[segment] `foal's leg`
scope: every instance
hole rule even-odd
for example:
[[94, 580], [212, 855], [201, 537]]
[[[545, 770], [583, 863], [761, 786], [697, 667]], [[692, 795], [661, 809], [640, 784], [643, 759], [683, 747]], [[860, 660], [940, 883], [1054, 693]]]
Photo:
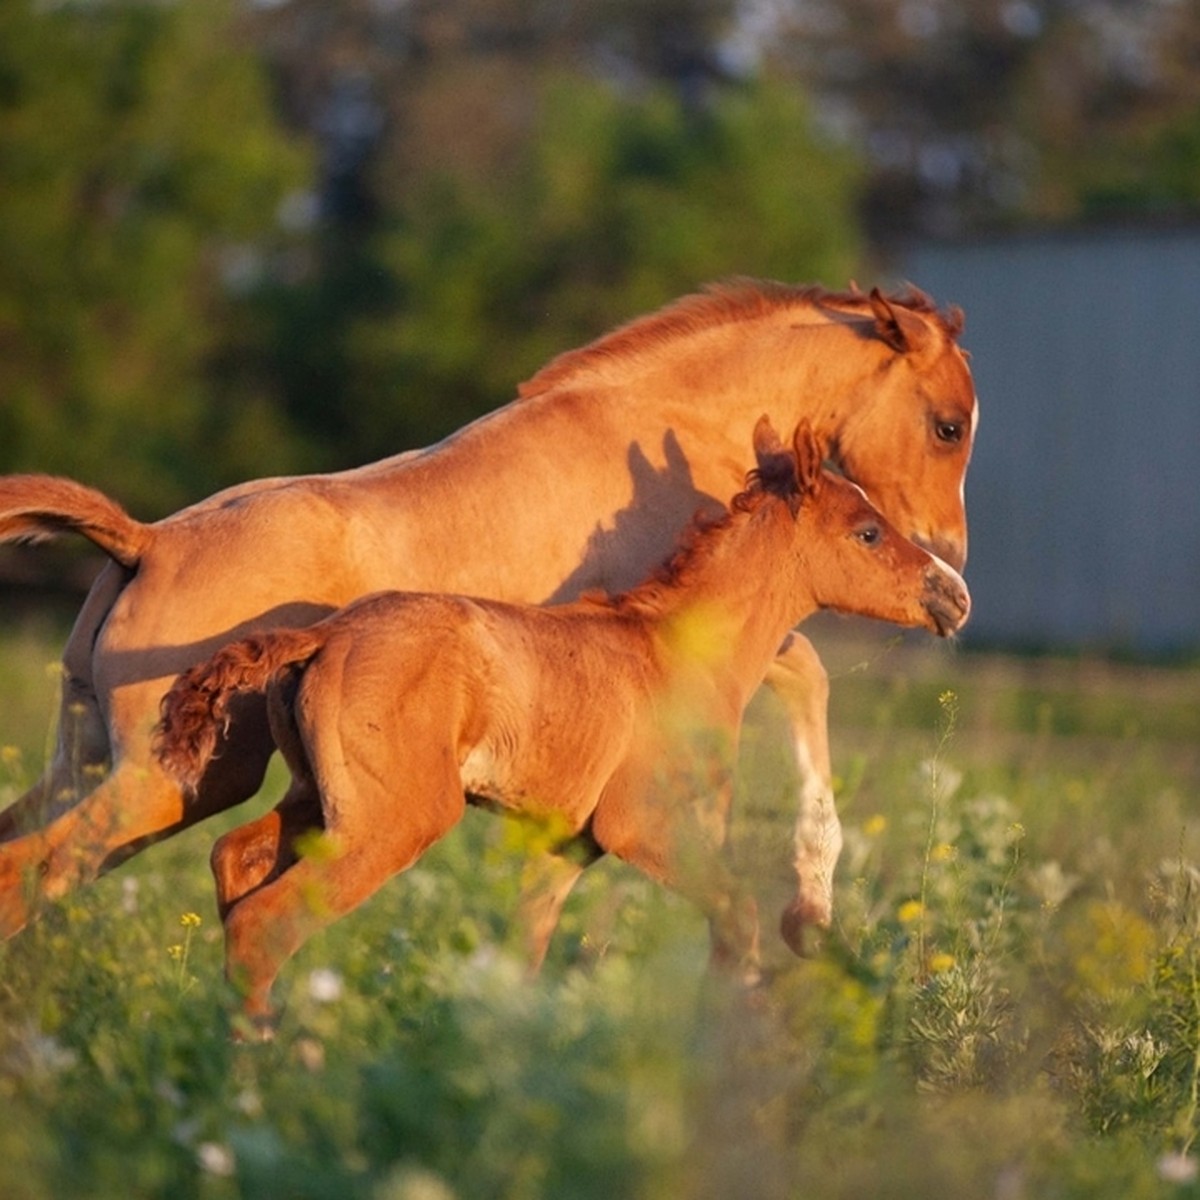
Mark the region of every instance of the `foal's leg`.
[[216, 841], [211, 852], [210, 865], [215, 880], [218, 911], [222, 921], [233, 906], [251, 892], [276, 878], [297, 861], [296, 838], [311, 830], [322, 830], [323, 823], [319, 800], [308, 781], [294, 781], [280, 803], [269, 812], [226, 833]]
[[[753, 896], [738, 880], [726, 861], [721, 830], [725, 822], [709, 822], [697, 807], [684, 802], [670, 806], [617, 795], [603, 797], [593, 822], [593, 835], [600, 846], [693, 902], [709, 919], [712, 966], [751, 987], [760, 980], [759, 931], [757, 906]], [[727, 799], [719, 798], [710, 811], [720, 814], [728, 809]]]
[[769, 669], [765, 681], [782, 700], [793, 730], [793, 749], [800, 778], [799, 804], [794, 838], [798, 893], [781, 918], [781, 935], [796, 954], [804, 953], [806, 927], [828, 927], [832, 919], [832, 889], [834, 869], [844, 841], [834, 801], [827, 723], [828, 677], [810, 641], [792, 633]]
[[269, 991], [282, 966], [314, 933], [361, 904], [390, 878], [413, 864], [427, 847], [455, 826], [466, 806], [453, 756], [432, 754], [403, 778], [417, 781], [421, 793], [400, 806], [390, 782], [394, 777], [348, 763], [334, 787], [337, 801], [325, 804], [330, 853], [301, 859], [233, 904], [224, 918], [227, 978], [242, 991], [244, 1013], [269, 1037], [272, 1015]]
[[517, 921], [523, 932], [527, 972], [532, 977], [539, 973], [566, 900], [584, 870], [599, 857], [599, 850], [591, 843], [576, 839], [552, 850], [532, 852], [523, 867]]

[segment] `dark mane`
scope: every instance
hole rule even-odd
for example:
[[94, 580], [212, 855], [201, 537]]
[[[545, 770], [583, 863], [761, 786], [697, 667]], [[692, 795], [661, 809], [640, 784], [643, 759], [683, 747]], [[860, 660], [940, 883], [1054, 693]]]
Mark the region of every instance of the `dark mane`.
[[[765, 280], [736, 278], [707, 285], [702, 291], [681, 298], [656, 311], [626, 323], [586, 345], [560, 354], [517, 389], [521, 398], [540, 394], [558, 385], [577, 371], [691, 334], [738, 321], [764, 317], [781, 309], [802, 306], [847, 310], [870, 317], [869, 297], [855, 287], [845, 292], [832, 291], [816, 285], [796, 286]], [[952, 341], [960, 334], [963, 322], [961, 310], [952, 306], [943, 313], [926, 293], [910, 284], [887, 298], [891, 304], [934, 320]]]
[[[633, 613], [658, 610], [664, 594], [678, 590], [695, 570], [713, 556], [727, 531], [734, 523], [747, 520], [771, 498], [785, 500], [794, 515], [799, 501], [794, 470], [775, 469], [774, 463], [766, 469], [754, 469], [747, 474], [744, 489], [733, 497], [727, 510], [715, 515], [698, 512], [681, 535], [675, 550], [647, 579], [623, 592], [612, 594], [599, 590], [589, 591], [580, 596], [580, 600], [621, 613]], [[792, 461], [790, 455], [780, 455]]]

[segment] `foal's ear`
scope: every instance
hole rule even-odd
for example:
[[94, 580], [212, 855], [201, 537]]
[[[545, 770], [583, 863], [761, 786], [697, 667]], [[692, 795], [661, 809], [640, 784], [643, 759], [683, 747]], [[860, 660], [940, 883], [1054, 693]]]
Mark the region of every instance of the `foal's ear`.
[[753, 433], [753, 445], [756, 461], [756, 476], [763, 489], [776, 494], [787, 496], [795, 493], [796, 489], [794, 454], [786, 448], [766, 415], [758, 420]]
[[905, 353], [910, 347], [910, 342], [892, 306], [876, 286], [869, 294], [869, 301], [875, 322], [875, 332], [886, 344], [898, 353]]
[[810, 423], [806, 419], [798, 424], [793, 437], [793, 451], [795, 466], [797, 490], [801, 496], [808, 495], [816, 489], [822, 477], [825, 455], [824, 450]]
[[765, 459], [770, 459], [780, 454], [785, 453], [785, 449], [768, 416], [764, 414], [758, 419], [753, 432], [753, 447], [757, 464], [761, 467]]

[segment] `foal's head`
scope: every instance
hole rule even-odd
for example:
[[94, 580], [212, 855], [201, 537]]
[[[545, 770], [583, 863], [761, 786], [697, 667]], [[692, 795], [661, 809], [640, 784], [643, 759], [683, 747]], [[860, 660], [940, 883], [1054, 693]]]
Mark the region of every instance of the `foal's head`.
[[867, 616], [907, 626], [923, 626], [944, 637], [961, 628], [970, 610], [969, 594], [961, 577], [947, 563], [904, 537], [878, 511], [858, 486], [823, 468], [823, 451], [806, 421], [797, 426], [790, 449], [783, 445], [765, 415], [757, 424], [753, 439], [757, 464], [749, 489], [735, 500], [735, 508], [751, 507], [755, 492], [769, 492], [786, 500], [795, 518], [798, 554], [817, 603], [822, 607]]

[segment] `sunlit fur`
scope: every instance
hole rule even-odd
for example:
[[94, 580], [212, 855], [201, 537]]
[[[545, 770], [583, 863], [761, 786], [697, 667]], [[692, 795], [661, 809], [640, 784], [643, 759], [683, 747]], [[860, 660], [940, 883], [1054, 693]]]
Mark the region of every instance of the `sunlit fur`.
[[[313, 931], [355, 907], [456, 823], [470, 798], [538, 820], [554, 830], [564, 872], [578, 874], [595, 856], [611, 852], [692, 898], [710, 918], [714, 961], [752, 979], [757, 969], [758, 932], [753, 900], [735, 881], [721, 854], [741, 714], [788, 630], [820, 607], [831, 607], [950, 634], [966, 619], [970, 601], [958, 574], [887, 526], [855, 485], [823, 472], [821, 448], [806, 425], [786, 452], [764, 419], [754, 435], [759, 469], [723, 519], [697, 525], [663, 572], [619, 596], [541, 607], [437, 594], [390, 592], [364, 598], [310, 628], [262, 634], [234, 643], [180, 677], [165, 698], [156, 751], [168, 772], [192, 792], [204, 779], [236, 692], [270, 690], [273, 732], [294, 776], [288, 795], [276, 813], [223, 837], [212, 856], [226, 933], [227, 974], [244, 992], [248, 1016], [268, 1016], [270, 987], [281, 965]], [[297, 854], [296, 840], [317, 831], [328, 840], [320, 855]], [[275, 859], [262, 860], [263, 825], [278, 831]], [[550, 930], [542, 929], [530, 957], [540, 962]]]
[[[523, 388], [521, 398], [432, 447], [336, 475], [260, 480], [231, 489], [151, 525], [136, 521], [109, 499], [80, 484], [38, 476], [0, 477], [0, 540], [34, 540], [72, 531], [89, 538], [112, 556], [85, 603], [63, 655], [64, 685], [56, 753], [44, 777], [0, 818], [0, 936], [22, 928], [39, 899], [58, 897], [151, 843], [252, 796], [259, 786], [272, 745], [263, 704], [251, 697], [235, 708], [219, 762], [196, 795], [185, 796], [149, 755], [149, 736], [161, 697], [173, 676], [233, 638], [272, 627], [309, 624], [358, 596], [388, 588], [460, 592], [522, 602], [571, 600], [589, 588], [626, 589], [662, 560], [697, 509], [714, 513], [739, 485], [749, 465], [745, 433], [764, 410], [781, 429], [808, 418], [827, 455], [908, 536], [918, 538], [957, 568], [967, 549], [961, 489], [975, 423], [975, 400], [953, 313], [944, 315], [915, 290], [891, 297], [736, 280], [679, 301], [552, 362]], [[829, 920], [829, 877], [837, 846], [825, 718], [825, 675], [809, 643], [791, 638], [767, 673], [792, 727], [797, 759], [814, 774], [800, 794], [795, 927]], [[806, 849], [813, 794], [823, 798], [819, 845]], [[962, 435], [953, 445], [934, 437], [934, 421], [953, 422]]]

